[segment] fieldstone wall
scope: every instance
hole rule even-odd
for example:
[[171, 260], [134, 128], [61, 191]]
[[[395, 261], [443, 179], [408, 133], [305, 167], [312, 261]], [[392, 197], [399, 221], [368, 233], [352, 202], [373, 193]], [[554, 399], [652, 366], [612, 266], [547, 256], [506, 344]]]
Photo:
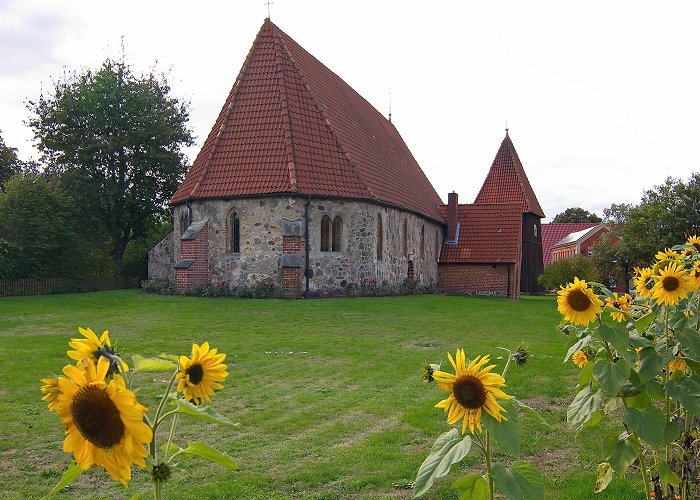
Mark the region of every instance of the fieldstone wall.
[[174, 232], [171, 231], [158, 243], [148, 252], [148, 280], [159, 279], [175, 280], [174, 261]]
[[[361, 201], [337, 199], [312, 199], [308, 207], [309, 265], [313, 273], [309, 280], [309, 292], [321, 295], [343, 293], [348, 285], [374, 281], [378, 284], [402, 284], [408, 277], [409, 258], [413, 260], [415, 282], [419, 284], [437, 283], [438, 277], [437, 261], [443, 233], [442, 225], [405, 211]], [[210, 283], [229, 282], [232, 286], [253, 285], [262, 282], [283, 286], [283, 269], [289, 269], [283, 262], [283, 256], [291, 251], [283, 246], [283, 222], [301, 220], [301, 235], [298, 256], [302, 263], [300, 286], [303, 293], [305, 286], [304, 270], [306, 250], [304, 216], [306, 199], [286, 196], [189, 202], [190, 220], [208, 220], [209, 273]], [[342, 221], [339, 251], [321, 251], [321, 218], [327, 214], [332, 221], [337, 215]], [[233, 212], [238, 214], [240, 221], [240, 252], [232, 254], [230, 242], [230, 219]], [[188, 210], [188, 205], [179, 205], [174, 209], [175, 235], [180, 235], [179, 221], [182, 210]], [[180, 237], [173, 237], [174, 263], [182, 257]], [[377, 259], [378, 233], [378, 219], [382, 218], [382, 256]]]

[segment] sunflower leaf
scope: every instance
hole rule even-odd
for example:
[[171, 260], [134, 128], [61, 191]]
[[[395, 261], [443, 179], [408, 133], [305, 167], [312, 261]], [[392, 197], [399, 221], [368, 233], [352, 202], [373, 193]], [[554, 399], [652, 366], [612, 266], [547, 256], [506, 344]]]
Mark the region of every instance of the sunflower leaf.
[[665, 386], [666, 393], [672, 398], [681, 403], [683, 407], [697, 417], [700, 416], [700, 375], [696, 375], [692, 377], [687, 377], [684, 375], [678, 375], [674, 374], [674, 377], [667, 382]]
[[487, 481], [480, 474], [471, 474], [461, 478], [452, 484], [451, 488], [457, 490], [459, 500], [486, 500], [489, 494]]
[[489, 432], [491, 437], [504, 447], [510, 453], [515, 456], [519, 456], [520, 452], [520, 427], [518, 423], [518, 415], [513, 405], [508, 402], [499, 402], [506, 412], [503, 421], [499, 422], [486, 411], [482, 411], [482, 422], [484, 426]]
[[73, 463], [69, 468], [62, 476], [59, 482], [48, 494], [45, 498], [51, 497], [57, 493], [62, 489], [71, 484], [75, 479], [81, 475], [84, 471], [82, 467], [76, 463]]
[[414, 489], [413, 498], [419, 497], [426, 493], [430, 488], [435, 480], [446, 475], [449, 471], [452, 465], [462, 460], [470, 451], [472, 444], [471, 435], [462, 436], [456, 428], [454, 428], [438, 437], [433, 446], [429, 455], [425, 460], [420, 467], [414, 482]]
[[510, 469], [500, 464], [494, 465], [492, 470], [495, 485], [498, 490], [506, 495], [509, 500], [539, 500], [544, 499], [544, 480], [541, 472], [528, 462], [516, 461]]
[[591, 335], [587, 335], [587, 336], [580, 339], [575, 344], [570, 347], [565, 357], [564, 362], [565, 364], [569, 360], [572, 355], [579, 350], [588, 345], [591, 340]]
[[631, 365], [621, 357], [617, 362], [611, 362], [606, 359], [598, 360], [593, 368], [593, 377], [607, 394], [611, 396], [617, 396], [621, 389], [624, 383], [628, 379], [631, 369]]
[[237, 464], [228, 456], [209, 446], [202, 442], [194, 442], [188, 444], [187, 448], [181, 448], [175, 445], [171, 444], [169, 450], [166, 444], [162, 446], [163, 451], [166, 451], [179, 455], [204, 458], [210, 461], [232, 470], [237, 469]]
[[613, 479], [613, 469], [609, 463], [602, 463], [598, 465], [598, 471], [594, 493], [599, 493], [605, 489]]
[[170, 354], [163, 352], [158, 355], [158, 359], [159, 358], [175, 362], [175, 363], [179, 363], [179, 356]]
[[662, 411], [651, 405], [643, 410], [639, 410], [635, 408], [627, 408], [623, 417], [623, 421], [641, 438], [653, 447], [658, 447], [664, 444], [665, 438], [664, 438], [666, 422], [666, 416]]
[[626, 353], [630, 339], [629, 332], [625, 329], [617, 327], [612, 327], [605, 324], [601, 324], [598, 330], [598, 333], [601, 339], [611, 344], [616, 349], [620, 356], [624, 355]]
[[573, 427], [580, 430], [585, 423], [589, 421], [596, 411], [602, 407], [605, 401], [605, 397], [603, 391], [594, 389], [591, 385], [585, 387], [577, 394], [567, 410], [567, 421]]
[[146, 358], [136, 354], [131, 357], [134, 364], [134, 372], [161, 372], [168, 371], [172, 372], [177, 366], [167, 360], [156, 358]]
[[638, 457], [641, 451], [640, 447], [630, 439], [619, 439], [619, 437], [614, 435], [608, 435], [603, 442], [603, 450], [610, 465], [617, 474], [623, 475], [627, 469], [631, 466]]
[[684, 318], [676, 324], [675, 331], [675, 335], [678, 340], [691, 354], [691, 357], [698, 359], [700, 356], [700, 336], [696, 330], [689, 326], [689, 319]]
[[664, 366], [666, 366], [673, 356], [669, 351], [662, 354], [658, 352], [652, 347], [648, 347], [642, 349], [639, 353], [640, 363], [639, 374], [639, 378], [642, 383], [645, 383], [656, 378], [656, 377]]
[[680, 479], [678, 475], [672, 470], [666, 461], [662, 460], [658, 460], [655, 466], [660, 478], [661, 479], [677, 488], [680, 483]]
[[223, 416], [219, 414], [209, 406], [197, 406], [187, 401], [177, 398], [175, 402], [177, 412], [186, 415], [210, 422], [228, 426], [239, 427], [240, 423], [235, 423]]

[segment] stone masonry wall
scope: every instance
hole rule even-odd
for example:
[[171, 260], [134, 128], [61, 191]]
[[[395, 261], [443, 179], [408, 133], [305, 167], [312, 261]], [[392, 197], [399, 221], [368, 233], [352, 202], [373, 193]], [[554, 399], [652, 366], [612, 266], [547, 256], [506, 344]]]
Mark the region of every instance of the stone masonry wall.
[[148, 252], [148, 280], [159, 279], [163, 279], [174, 280], [175, 275], [174, 268], [174, 234], [172, 230], [157, 244]]
[[[348, 284], [374, 280], [378, 283], [399, 284], [407, 280], [409, 255], [413, 255], [415, 281], [419, 284], [438, 283], [437, 257], [442, 244], [442, 226], [412, 213], [361, 201], [337, 199], [312, 199], [309, 208], [309, 265], [314, 275], [309, 281], [310, 292], [324, 295], [342, 293]], [[305, 198], [283, 196], [225, 200], [213, 200], [190, 202], [193, 220], [207, 219], [209, 228], [209, 279], [211, 283], [226, 281], [236, 286], [267, 282], [282, 287], [282, 255], [297, 249], [283, 248], [282, 225], [284, 220], [302, 220], [301, 240], [286, 243], [299, 246], [298, 253], [304, 263], [305, 246], [303, 225]], [[328, 215], [332, 221], [338, 215], [342, 220], [342, 232], [340, 252], [320, 252], [320, 228], [322, 215]], [[240, 216], [240, 253], [230, 253], [228, 220], [234, 211]], [[377, 218], [380, 213], [382, 218], [383, 247], [382, 258], [377, 260]], [[188, 210], [184, 204], [174, 209], [175, 235], [181, 234], [179, 223], [181, 210]], [[182, 257], [182, 246], [179, 238], [174, 238], [175, 263]], [[406, 255], [403, 251], [404, 246], [403, 225], [405, 220], [407, 230]], [[421, 248], [421, 228], [423, 228], [423, 244]], [[304, 287], [303, 266], [300, 270]], [[293, 271], [284, 271], [288, 276]]]
[[[519, 298], [518, 266], [510, 264], [441, 264], [439, 272], [439, 290], [446, 292], [479, 295], [506, 296], [513, 298]], [[507, 289], [510, 283], [510, 290]]]

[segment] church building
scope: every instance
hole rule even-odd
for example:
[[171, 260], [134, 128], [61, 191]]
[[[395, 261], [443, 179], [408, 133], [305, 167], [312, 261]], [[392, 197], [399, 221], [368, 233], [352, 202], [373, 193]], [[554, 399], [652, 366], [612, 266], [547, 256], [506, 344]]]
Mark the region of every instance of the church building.
[[346, 287], [366, 282], [391, 285], [410, 282], [422, 285], [434, 284], [443, 291], [518, 297], [520, 292], [537, 292], [535, 276], [542, 268], [540, 218], [544, 216], [507, 133], [475, 204], [458, 206], [456, 193], [451, 193], [445, 206], [392, 123], [341, 79], [266, 18], [215, 123], [184, 180], [170, 201], [174, 210], [174, 230], [149, 252], [149, 277], [175, 280], [179, 289], [198, 283], [226, 283], [236, 287], [267, 283], [280, 287], [286, 297], [342, 294]]

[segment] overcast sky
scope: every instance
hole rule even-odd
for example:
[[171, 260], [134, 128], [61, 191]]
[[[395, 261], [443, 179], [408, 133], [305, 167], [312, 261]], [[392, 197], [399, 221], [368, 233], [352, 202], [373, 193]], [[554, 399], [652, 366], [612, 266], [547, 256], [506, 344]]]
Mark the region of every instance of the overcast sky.
[[[686, 179], [699, 168], [695, 145], [699, 133], [700, 89], [700, 1], [598, 1], [583, 2], [502, 0], [429, 2], [366, 0], [273, 0], [270, 19], [386, 115], [391, 94], [393, 121], [443, 201], [454, 189], [463, 204], [474, 200], [503, 138], [506, 125], [547, 219], [573, 205], [599, 213], [612, 203], [638, 203], [643, 192], [670, 176]], [[28, 116], [25, 102], [52, 88], [52, 81], [68, 70], [97, 67], [108, 56], [118, 56], [123, 35], [128, 60], [138, 72], [154, 66], [167, 73], [175, 96], [190, 101], [191, 126], [197, 138], [197, 147], [187, 150], [191, 161], [208, 133], [268, 12], [264, 0], [190, 1], [0, 0], [0, 130], [6, 144], [18, 149], [21, 159], [36, 158], [31, 131], [22, 123]]]

